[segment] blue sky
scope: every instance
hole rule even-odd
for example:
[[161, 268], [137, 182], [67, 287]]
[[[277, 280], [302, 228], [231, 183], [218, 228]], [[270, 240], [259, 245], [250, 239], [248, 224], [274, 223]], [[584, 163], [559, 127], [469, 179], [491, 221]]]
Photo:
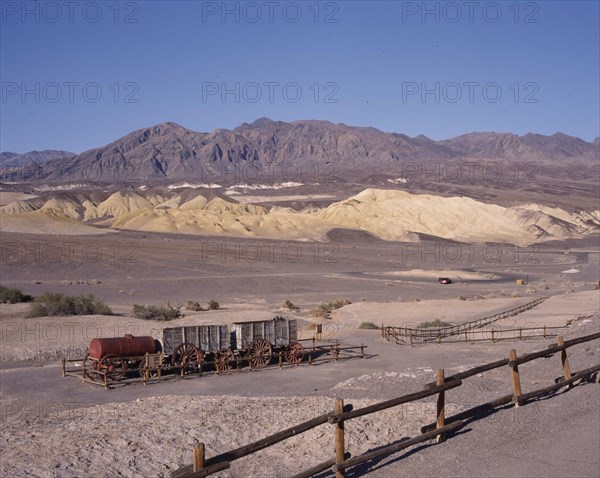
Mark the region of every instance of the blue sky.
[[198, 132], [231, 127], [265, 116], [279, 120], [318, 119], [414, 135], [423, 134], [437, 140], [472, 131], [509, 131], [519, 134], [564, 132], [590, 141], [600, 134], [600, 65], [600, 2], [427, 2], [228, 2], [98, 1], [69, 3], [58, 0], [54, 2], [2, 1], [0, 74], [2, 84], [0, 150], [21, 152], [37, 149], [62, 149], [78, 152], [104, 145], [136, 129], [171, 120]]

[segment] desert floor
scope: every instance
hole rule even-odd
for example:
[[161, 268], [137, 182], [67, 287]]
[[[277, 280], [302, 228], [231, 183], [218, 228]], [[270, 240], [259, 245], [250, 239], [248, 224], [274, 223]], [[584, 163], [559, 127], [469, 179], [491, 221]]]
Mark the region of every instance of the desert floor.
[[[422, 389], [440, 367], [451, 373], [505, 357], [511, 347], [520, 354], [544, 348], [555, 339], [533, 339], [516, 342], [403, 346], [384, 341], [377, 330], [358, 329], [361, 322], [412, 325], [435, 319], [458, 323], [484, 317], [542, 297], [550, 297], [538, 307], [497, 323], [498, 327], [542, 325], [564, 326], [565, 339], [600, 331], [598, 249], [592, 242], [574, 242], [524, 248], [500, 245], [485, 247], [436, 241], [418, 244], [386, 243], [363, 236], [340, 233], [336, 244], [246, 240], [119, 232], [108, 235], [65, 237], [2, 233], [2, 283], [35, 295], [50, 290], [72, 294], [91, 293], [107, 301], [117, 316], [26, 318], [27, 304], [0, 305], [0, 421], [0, 473], [4, 476], [74, 477], [87, 476], [164, 476], [191, 461], [194, 440], [206, 442], [208, 457], [250, 442], [330, 410], [337, 396], [358, 407]], [[277, 314], [299, 319], [301, 336], [311, 338], [315, 322], [322, 323], [324, 339], [367, 345], [367, 358], [226, 374], [194, 376], [145, 385], [132, 384], [107, 391], [60, 374], [60, 357], [81, 357], [93, 336], [158, 335], [162, 326], [268, 319]], [[497, 477], [600, 476], [599, 385], [590, 383], [519, 408], [507, 407], [471, 423], [453, 438], [440, 445], [429, 444], [353, 469], [347, 476], [476, 476]], [[333, 429], [327, 424], [235, 463], [222, 477], [284, 477], [333, 456]], [[435, 418], [435, 397], [364, 417], [347, 424], [348, 449], [354, 454], [414, 435]], [[511, 392], [509, 369], [501, 368], [472, 378], [447, 394], [448, 415]], [[218, 300], [222, 310], [193, 313], [168, 324], [135, 319], [131, 315], [131, 304], [168, 302], [179, 306], [187, 300]], [[521, 366], [524, 392], [553, 383], [562, 372], [559, 356]], [[569, 350], [572, 371], [577, 371], [598, 363], [600, 339]], [[308, 311], [320, 302], [346, 297], [354, 303], [331, 313], [331, 319], [313, 318]], [[286, 298], [301, 308], [291, 313], [280, 308]], [[451, 277], [454, 284], [438, 285], [437, 276]], [[514, 283], [519, 278], [528, 280], [525, 286]]]

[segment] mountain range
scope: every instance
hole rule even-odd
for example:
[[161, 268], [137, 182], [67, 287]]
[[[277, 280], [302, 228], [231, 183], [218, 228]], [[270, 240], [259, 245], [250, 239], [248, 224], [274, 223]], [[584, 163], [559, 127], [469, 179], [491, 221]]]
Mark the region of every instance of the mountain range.
[[45, 150], [41, 151], [32, 151], [22, 154], [11, 152], [4, 152], [0, 153], [0, 165], [4, 168], [24, 166], [28, 164], [39, 164], [54, 160], [71, 158], [77, 155], [75, 153], [58, 150]]
[[292, 167], [307, 170], [334, 168], [338, 172], [349, 170], [387, 169], [411, 161], [446, 161], [458, 159], [494, 160], [550, 163], [583, 162], [594, 167], [600, 160], [600, 144], [597, 140], [593, 143], [560, 132], [550, 136], [531, 133], [520, 136], [511, 133], [479, 132], [470, 133], [446, 140], [435, 141], [422, 135], [411, 137], [397, 133], [386, 133], [371, 127], [355, 127], [314, 120], [287, 122], [261, 118], [251, 123], [244, 123], [232, 130], [218, 129], [208, 133], [197, 132], [169, 122], [134, 131], [112, 143], [77, 154], [60, 151], [31, 152], [24, 155], [13, 153], [0, 153], [1, 165], [0, 180], [7, 182], [63, 182], [87, 180], [101, 182], [133, 182], [159, 180], [194, 179], [205, 180], [218, 179], [223, 183], [233, 183], [239, 180], [238, 172], [243, 169], [250, 171], [280, 170]]

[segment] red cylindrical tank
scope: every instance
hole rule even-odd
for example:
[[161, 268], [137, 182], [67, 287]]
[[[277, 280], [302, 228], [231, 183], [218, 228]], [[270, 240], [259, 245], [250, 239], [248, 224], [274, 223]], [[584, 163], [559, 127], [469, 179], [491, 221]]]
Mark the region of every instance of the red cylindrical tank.
[[147, 353], [155, 353], [157, 348], [153, 337], [149, 336], [143, 336], [135, 337], [127, 333], [123, 338], [96, 338], [91, 341], [89, 348], [89, 354], [91, 358], [100, 359], [108, 354], [115, 354], [120, 357], [126, 357], [141, 356]]

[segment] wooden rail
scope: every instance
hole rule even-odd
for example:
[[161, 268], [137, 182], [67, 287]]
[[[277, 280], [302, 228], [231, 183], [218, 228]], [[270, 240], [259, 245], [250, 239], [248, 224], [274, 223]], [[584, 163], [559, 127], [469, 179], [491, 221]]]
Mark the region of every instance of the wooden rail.
[[[600, 370], [600, 364], [572, 374], [570, 368], [566, 351], [570, 347], [600, 338], [600, 332], [565, 341], [559, 336], [555, 345], [551, 345], [540, 351], [523, 355], [519, 357], [514, 349], [510, 350], [507, 358], [491, 362], [445, 378], [444, 370], [438, 370], [435, 382], [426, 384], [423, 390], [354, 410], [351, 405], [345, 405], [341, 398], [336, 399], [334, 410], [242, 447], [215, 456], [205, 461], [204, 456], [204, 444], [197, 445], [194, 450], [194, 463], [183, 467], [171, 474], [173, 478], [203, 477], [222, 469], [229, 468], [232, 461], [246, 456], [321, 425], [328, 423], [332, 425], [335, 450], [334, 457], [298, 473], [293, 478], [307, 478], [329, 469], [335, 473], [336, 478], [344, 478], [346, 469], [380, 457], [401, 451], [416, 444], [432, 440], [439, 443], [464, 426], [466, 419], [492, 411], [501, 406], [513, 403], [517, 406], [525, 405], [530, 400], [556, 391], [564, 387], [570, 388], [580, 381], [595, 374], [597, 383]], [[354, 457], [346, 450], [344, 425], [346, 421], [418, 400], [437, 395], [435, 422], [420, 429], [421, 434]], [[503, 395], [450, 417], [446, 417], [445, 396], [446, 392], [462, 385], [464, 379], [483, 372], [508, 366], [510, 370], [512, 393]], [[538, 358], [551, 356], [560, 352], [561, 356], [561, 367], [563, 375], [552, 385], [526, 393], [522, 392], [518, 365]]]
[[401, 340], [412, 343], [414, 342], [439, 340], [448, 337], [464, 334], [484, 327], [502, 319], [517, 315], [538, 305], [547, 299], [545, 296], [512, 309], [494, 314], [494, 315], [460, 324], [437, 328], [420, 328], [400, 327], [386, 326], [382, 325], [381, 330], [381, 334], [386, 340], [395, 341]]
[[417, 340], [413, 337], [409, 336], [408, 340], [391, 332], [387, 331], [386, 340], [399, 344], [408, 344], [412, 347], [415, 342], [430, 343], [447, 343], [496, 342], [510, 340], [510, 341], [523, 340], [538, 338], [549, 338], [556, 337], [565, 331], [567, 327], [553, 326], [537, 326], [535, 327], [523, 327], [502, 329], [498, 328], [484, 329], [476, 329], [466, 330], [462, 333], [445, 336], [440, 335], [435, 338], [430, 338]]

